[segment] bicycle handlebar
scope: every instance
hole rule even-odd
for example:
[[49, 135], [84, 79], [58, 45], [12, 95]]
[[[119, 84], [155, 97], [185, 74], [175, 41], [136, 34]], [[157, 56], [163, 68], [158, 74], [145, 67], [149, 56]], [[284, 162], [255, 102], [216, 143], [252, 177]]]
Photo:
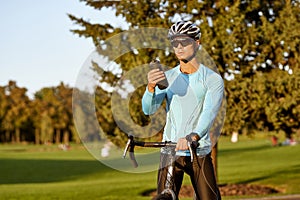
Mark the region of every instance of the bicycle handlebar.
[[[158, 148], [165, 147], [176, 147], [176, 144], [178, 143], [170, 142], [166, 142], [168, 141], [162, 142], [149, 142], [135, 141], [133, 136], [129, 134], [127, 143], [123, 153], [123, 158], [125, 158], [128, 150], [129, 150], [129, 156], [132, 163], [135, 168], [138, 167], [138, 164], [135, 158], [134, 152], [134, 148], [135, 146], [148, 147]], [[194, 141], [192, 141], [187, 138], [188, 143], [188, 147], [191, 154], [191, 162], [193, 162], [193, 155], [195, 152], [195, 146], [196, 148], [199, 144], [198, 145], [198, 140]]]

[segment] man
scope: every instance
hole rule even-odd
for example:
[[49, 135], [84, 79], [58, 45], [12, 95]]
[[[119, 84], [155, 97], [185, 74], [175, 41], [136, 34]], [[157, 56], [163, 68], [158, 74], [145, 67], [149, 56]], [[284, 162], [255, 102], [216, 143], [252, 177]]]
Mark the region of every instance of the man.
[[[169, 31], [168, 36], [173, 47], [175, 54], [179, 61], [179, 65], [170, 70], [163, 72], [157, 69], [152, 69], [148, 74], [148, 84], [142, 99], [143, 112], [147, 115], [153, 114], [159, 107], [165, 98], [166, 102], [166, 122], [163, 134], [163, 141], [169, 141], [176, 142], [176, 158], [174, 172], [174, 190], [177, 197], [182, 183], [184, 173], [189, 174], [195, 193], [195, 200], [217, 200], [221, 199], [215, 176], [214, 170], [211, 158], [211, 152], [212, 146], [209, 132], [212, 125], [221, 105], [224, 91], [224, 86], [223, 81], [220, 75], [203, 65], [197, 60], [196, 55], [199, 48], [201, 34], [200, 29], [196, 25], [189, 21], [181, 21], [172, 25]], [[163, 147], [161, 153], [161, 161], [158, 176], [157, 190], [159, 194], [164, 190], [167, 174], [167, 169], [164, 163], [167, 163], [168, 153]], [[190, 154], [187, 142], [186, 136], [196, 136], [200, 137], [196, 160], [194, 161], [198, 164], [191, 163]], [[162, 90], [157, 87], [157, 83], [166, 77], [170, 85]]]

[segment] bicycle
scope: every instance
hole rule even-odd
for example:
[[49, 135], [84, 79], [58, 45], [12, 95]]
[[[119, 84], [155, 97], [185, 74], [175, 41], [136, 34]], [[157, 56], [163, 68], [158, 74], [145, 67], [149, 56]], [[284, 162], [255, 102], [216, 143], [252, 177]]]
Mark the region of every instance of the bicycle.
[[[174, 176], [173, 170], [175, 166], [175, 153], [176, 155], [175, 148], [177, 143], [171, 142], [165, 141], [167, 142], [151, 142], [135, 141], [133, 136], [129, 134], [127, 143], [125, 149], [124, 148], [123, 158], [125, 158], [128, 150], [129, 150], [129, 156], [132, 163], [135, 168], [139, 166], [135, 158], [134, 151], [134, 147], [136, 146], [145, 147], [160, 148], [165, 147], [170, 153], [170, 159], [167, 165], [168, 171], [167, 179], [165, 183], [165, 189], [153, 199], [158, 200], [175, 200], [177, 199], [175, 193], [172, 188], [173, 188], [174, 184], [173, 176]], [[196, 155], [196, 149], [198, 146], [198, 140], [201, 138], [196, 138], [196, 140], [193, 140], [191, 136], [189, 134], [186, 138], [188, 142], [189, 151], [191, 152], [191, 162], [193, 162], [194, 158]]]

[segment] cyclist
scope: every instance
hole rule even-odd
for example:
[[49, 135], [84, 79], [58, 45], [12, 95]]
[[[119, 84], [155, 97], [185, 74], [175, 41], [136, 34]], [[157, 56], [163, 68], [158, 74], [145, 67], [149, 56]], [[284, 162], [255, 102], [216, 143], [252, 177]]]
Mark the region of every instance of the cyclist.
[[[174, 172], [174, 182], [173, 189], [178, 199], [179, 189], [180, 191], [184, 173], [187, 173], [190, 177], [195, 193], [194, 199], [199, 200], [217, 200], [221, 199], [220, 193], [218, 187], [211, 158], [211, 143], [209, 131], [220, 108], [224, 91], [224, 84], [221, 76], [198, 61], [196, 55], [200, 45], [201, 32], [199, 27], [189, 21], [179, 21], [171, 26], [168, 33], [168, 37], [174, 50], [175, 54], [179, 61], [179, 65], [165, 72], [158, 69], [151, 69], [147, 76], [148, 83], [142, 99], [143, 112], [147, 115], [153, 114], [161, 105], [164, 99], [166, 99], [166, 122], [163, 134], [163, 141], [169, 141], [176, 142], [176, 158]], [[159, 195], [164, 189], [168, 171], [165, 163], [168, 163], [169, 152], [163, 147], [161, 151], [160, 166], [158, 172], [157, 188]], [[187, 135], [200, 137], [199, 146], [196, 151], [197, 157], [192, 164], [186, 138]], [[166, 77], [169, 83], [167, 89], [159, 89], [157, 83]]]

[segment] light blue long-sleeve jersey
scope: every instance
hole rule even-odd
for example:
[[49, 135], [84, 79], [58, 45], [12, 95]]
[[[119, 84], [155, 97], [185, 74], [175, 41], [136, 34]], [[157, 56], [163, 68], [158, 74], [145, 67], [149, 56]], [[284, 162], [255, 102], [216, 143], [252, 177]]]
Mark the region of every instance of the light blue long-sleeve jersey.
[[[169, 83], [169, 87], [163, 90], [161, 90], [156, 86], [154, 93], [150, 93], [147, 88], [142, 99], [142, 104], [143, 112], [147, 115], [154, 114], [161, 105], [164, 99], [166, 99], [166, 109], [167, 113], [163, 136], [163, 141], [168, 141], [177, 142], [179, 138], [183, 138], [190, 133], [196, 133], [200, 136], [199, 147], [197, 150], [197, 154], [201, 156], [207, 155], [211, 150], [211, 143], [209, 131], [215, 119], [221, 105], [224, 92], [224, 85], [222, 77], [212, 70], [201, 64], [200, 65], [197, 71], [191, 74], [185, 74], [180, 71], [180, 67], [179, 65], [172, 69], [165, 72], [165, 74]], [[189, 151], [179, 151], [175, 153], [180, 156], [190, 156]]]

